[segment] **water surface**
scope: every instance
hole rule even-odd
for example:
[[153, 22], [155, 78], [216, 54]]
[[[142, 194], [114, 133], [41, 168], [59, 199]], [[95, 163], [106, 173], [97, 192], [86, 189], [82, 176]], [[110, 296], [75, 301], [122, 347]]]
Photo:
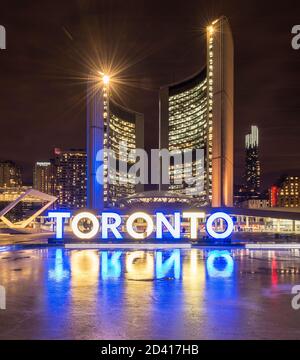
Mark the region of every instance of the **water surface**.
[[0, 339], [270, 339], [274, 338], [289, 339], [300, 339], [300, 311], [293, 310], [291, 304], [292, 297], [291, 290], [294, 285], [300, 284], [300, 254], [298, 250], [281, 252], [236, 250], [217, 251], [213, 250], [130, 251], [67, 250], [60, 248], [46, 248], [37, 250], [6, 251], [0, 252], [0, 284], [6, 288], [7, 298], [7, 310], [0, 310]]

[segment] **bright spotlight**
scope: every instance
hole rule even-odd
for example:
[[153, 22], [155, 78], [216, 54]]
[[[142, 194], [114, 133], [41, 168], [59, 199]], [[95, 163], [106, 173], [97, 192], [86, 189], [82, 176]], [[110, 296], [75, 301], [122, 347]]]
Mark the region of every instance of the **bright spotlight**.
[[212, 26], [208, 26], [207, 29], [210, 34], [213, 34], [214, 32], [214, 27], [211, 25]]
[[102, 80], [105, 85], [108, 85], [110, 81], [110, 77], [107, 75], [103, 75]]

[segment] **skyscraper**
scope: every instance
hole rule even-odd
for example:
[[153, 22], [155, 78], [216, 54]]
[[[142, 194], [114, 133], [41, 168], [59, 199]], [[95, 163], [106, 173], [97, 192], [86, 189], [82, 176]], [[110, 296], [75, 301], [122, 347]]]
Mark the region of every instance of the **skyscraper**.
[[247, 193], [252, 194], [255, 196], [260, 193], [260, 176], [261, 168], [260, 170], [259, 152], [258, 154], [259, 146], [259, 132], [257, 126], [251, 126], [251, 133], [245, 136], [245, 142], [246, 159], [245, 170], [245, 184]]
[[33, 185], [34, 189], [41, 191], [41, 192], [53, 195], [55, 194], [55, 185], [56, 169], [53, 163], [49, 162], [36, 162], [33, 172]]
[[87, 163], [86, 152], [82, 150], [69, 150], [65, 151], [61, 150], [60, 152], [56, 150], [56, 157], [55, 161], [56, 169], [56, 195], [58, 198], [59, 207], [63, 209], [70, 209], [72, 210], [86, 207], [86, 161]]
[[18, 187], [22, 185], [21, 172], [20, 167], [15, 164], [14, 162], [10, 161], [0, 161], [0, 187], [8, 188], [11, 187]]
[[[160, 149], [168, 149], [169, 151], [191, 149], [204, 149], [204, 161], [203, 188], [201, 192], [191, 191], [191, 186], [185, 184], [179, 185], [175, 184], [174, 179], [178, 174], [179, 169], [175, 169], [174, 164], [170, 164], [169, 171], [171, 184], [160, 184], [160, 190], [169, 190], [187, 193], [187, 189], [192, 195], [198, 199], [201, 205], [211, 205], [215, 207], [233, 205], [233, 119], [234, 97], [234, 45], [230, 26], [227, 18], [221, 17], [210, 25], [207, 29], [207, 59], [206, 66], [197, 74], [179, 83], [161, 88], [160, 93]], [[196, 161], [192, 161], [193, 174], [197, 166]]]
[[143, 191], [143, 185], [135, 185], [135, 178], [127, 174], [127, 169], [136, 162], [128, 156], [130, 151], [134, 152], [136, 148], [144, 149], [144, 119], [143, 115], [130, 110], [119, 105], [111, 99], [110, 92], [111, 80], [106, 74], [101, 78], [89, 82], [88, 87], [87, 112], [87, 197], [88, 207], [97, 211], [102, 211], [103, 209], [116, 206], [118, 200], [139, 191]]

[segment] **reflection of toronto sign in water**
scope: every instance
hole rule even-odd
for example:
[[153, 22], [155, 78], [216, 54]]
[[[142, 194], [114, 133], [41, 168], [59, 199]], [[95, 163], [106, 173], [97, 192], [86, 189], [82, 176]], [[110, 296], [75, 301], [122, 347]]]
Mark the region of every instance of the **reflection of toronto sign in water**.
[[[121, 251], [103, 251], [99, 252], [91, 250], [79, 251], [73, 254], [73, 259], [76, 266], [76, 271], [81, 272], [81, 264], [91, 264], [93, 270], [98, 273], [99, 270], [100, 275], [103, 280], [116, 279], [120, 278], [122, 275], [143, 278], [148, 278], [162, 279], [168, 277], [176, 279], [181, 279], [184, 275], [184, 268], [181, 259], [181, 253], [179, 249], [170, 251], [156, 251], [152, 252], [140, 251], [127, 252]], [[228, 278], [233, 275], [234, 267], [234, 261], [230, 252], [225, 250], [221, 251], [216, 250], [208, 253], [206, 260], [206, 264], [207, 276], [215, 278]], [[64, 266], [64, 258], [62, 249], [56, 249], [54, 269], [49, 270], [49, 278], [58, 282], [70, 276], [70, 270]], [[190, 269], [193, 274], [197, 272], [198, 264], [197, 250], [191, 250], [191, 258]]]
[[[121, 228], [125, 228], [125, 233], [129, 235], [132, 239], [140, 240], [152, 237], [158, 239], [162, 239], [164, 235], [163, 227], [168, 231], [168, 237], [175, 239], [179, 239], [183, 236], [181, 232], [183, 219], [189, 221], [190, 229], [190, 238], [196, 240], [198, 236], [199, 221], [205, 218], [205, 213], [201, 212], [176, 212], [167, 216], [161, 212], [156, 212], [153, 217], [144, 212], [136, 212], [128, 216], [123, 227], [122, 224], [122, 217], [118, 214], [114, 212], [103, 212], [99, 218], [91, 212], [86, 211], [76, 214], [71, 220], [71, 228], [74, 235], [78, 238], [88, 240], [97, 237], [101, 228], [101, 239], [108, 239], [110, 233], [117, 239], [123, 239]], [[225, 239], [231, 236], [234, 229], [233, 220], [227, 213], [219, 212], [211, 215], [206, 222], [206, 231], [210, 237], [217, 239]], [[71, 212], [66, 212], [52, 211], [48, 213], [48, 217], [55, 219], [56, 235], [56, 239], [62, 239], [64, 230], [65, 220], [71, 218]], [[226, 229], [222, 232], [217, 232], [214, 228], [213, 223], [219, 219], [227, 224]], [[135, 224], [142, 219], [144, 226], [144, 232], [137, 231]]]

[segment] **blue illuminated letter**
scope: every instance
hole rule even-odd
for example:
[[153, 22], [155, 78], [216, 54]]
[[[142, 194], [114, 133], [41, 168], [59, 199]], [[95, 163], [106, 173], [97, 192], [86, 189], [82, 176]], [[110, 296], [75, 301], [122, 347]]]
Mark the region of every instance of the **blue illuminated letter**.
[[48, 213], [48, 217], [56, 219], [56, 239], [62, 239], [63, 237], [64, 219], [72, 217], [70, 212], [57, 212], [53, 211]]
[[[122, 239], [122, 235], [120, 233], [117, 228], [121, 225], [121, 216], [115, 213], [102, 213], [102, 237], [103, 239], [107, 239], [108, 237], [108, 230], [109, 228], [117, 239]], [[111, 219], [115, 221], [112, 223], [108, 223], [108, 219]]]

